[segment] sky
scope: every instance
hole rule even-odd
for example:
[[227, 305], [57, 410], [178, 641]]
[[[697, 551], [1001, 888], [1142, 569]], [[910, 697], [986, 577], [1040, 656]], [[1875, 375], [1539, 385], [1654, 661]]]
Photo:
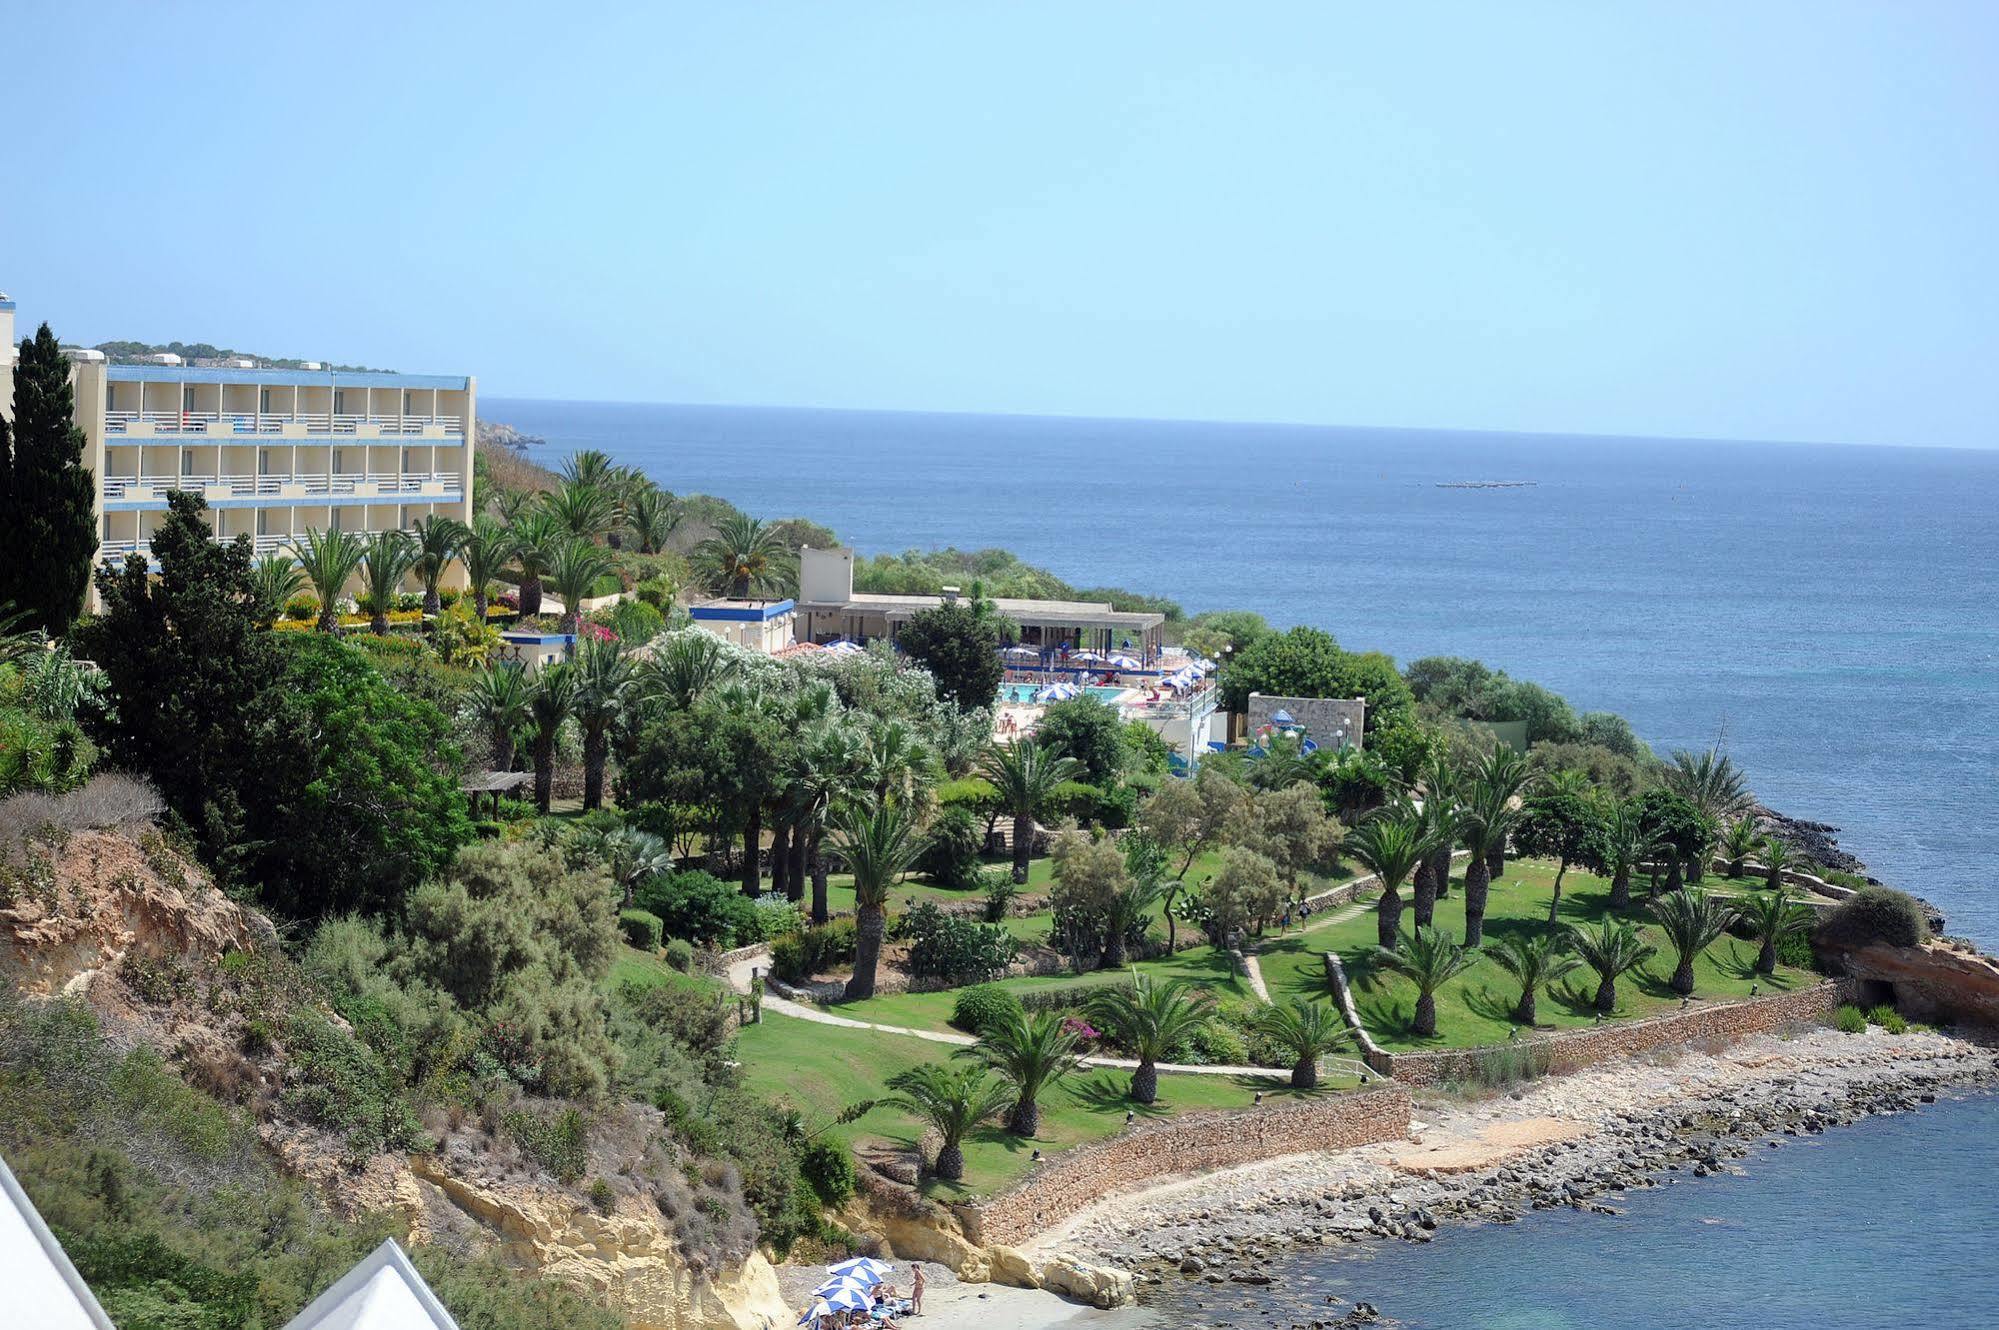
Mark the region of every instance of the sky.
[[483, 395], [972, 411], [1991, 447], [1999, 438], [1999, 6], [1981, 1], [1503, 4], [921, 3], [210, 5], [9, 3], [0, 24], [0, 288], [67, 341], [198, 339], [263, 353], [478, 376]]

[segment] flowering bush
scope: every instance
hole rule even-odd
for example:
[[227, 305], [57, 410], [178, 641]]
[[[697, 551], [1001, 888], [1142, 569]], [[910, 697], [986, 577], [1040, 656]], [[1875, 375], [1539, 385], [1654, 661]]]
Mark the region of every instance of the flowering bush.
[[579, 626], [579, 640], [609, 643], [617, 640], [617, 635], [607, 626], [585, 620]]

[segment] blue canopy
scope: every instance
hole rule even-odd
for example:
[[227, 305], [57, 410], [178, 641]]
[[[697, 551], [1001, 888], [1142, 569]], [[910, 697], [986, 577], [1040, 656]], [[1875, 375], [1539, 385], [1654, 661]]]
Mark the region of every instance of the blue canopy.
[[1297, 723], [1294, 717], [1286, 709], [1280, 709], [1271, 716], [1270, 720], [1273, 725], [1289, 726]]

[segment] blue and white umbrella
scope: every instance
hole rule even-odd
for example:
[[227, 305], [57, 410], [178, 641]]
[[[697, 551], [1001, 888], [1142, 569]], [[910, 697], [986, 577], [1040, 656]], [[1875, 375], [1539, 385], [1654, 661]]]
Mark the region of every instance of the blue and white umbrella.
[[872, 1299], [871, 1287], [880, 1281], [878, 1276], [864, 1280], [855, 1276], [845, 1275], [831, 1278], [813, 1291], [813, 1297], [828, 1298], [842, 1291], [849, 1290], [856, 1291]]
[[1086, 649], [1072, 654], [1070, 660], [1088, 663], [1101, 663], [1107, 658], [1101, 653], [1091, 649]]
[[1041, 689], [1036, 695], [1037, 702], [1059, 702], [1073, 699], [1081, 695], [1081, 691], [1076, 685], [1068, 683], [1058, 683]]
[[1140, 663], [1136, 658], [1127, 655], [1117, 654], [1109, 657], [1106, 663], [1118, 669], [1125, 670], [1141, 668]]
[[1280, 709], [1270, 717], [1271, 724], [1279, 726], [1291, 726], [1296, 724], [1295, 718], [1286, 709]]
[[837, 1311], [858, 1310], [867, 1310], [873, 1307], [873, 1299], [866, 1291], [855, 1288], [844, 1288], [839, 1291], [827, 1296], [823, 1300], [827, 1306]]
[[835, 1277], [848, 1276], [870, 1284], [879, 1282], [884, 1276], [893, 1273], [893, 1266], [872, 1257], [860, 1257], [826, 1266], [828, 1274]]
[[1041, 654], [1037, 648], [1021, 644], [1006, 647], [1002, 654], [1017, 659], [1034, 659], [1038, 660]]
[[841, 639], [825, 645], [825, 649], [829, 654], [840, 655], [849, 655], [862, 653], [866, 649], [859, 644], [848, 640]]
[[821, 1318], [834, 1316], [838, 1313], [835, 1308], [823, 1301], [817, 1301], [803, 1313], [798, 1322], [799, 1326], [818, 1322]]

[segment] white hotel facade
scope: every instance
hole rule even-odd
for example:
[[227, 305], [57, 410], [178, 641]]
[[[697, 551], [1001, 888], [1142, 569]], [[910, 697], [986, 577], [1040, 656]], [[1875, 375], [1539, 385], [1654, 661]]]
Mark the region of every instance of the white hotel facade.
[[[76, 422], [87, 438], [83, 461], [95, 478], [100, 559], [121, 563], [131, 552], [150, 556], [150, 537], [166, 515], [168, 491], [181, 488], [204, 496], [217, 540], [248, 534], [258, 555], [279, 552], [311, 529], [366, 533], [413, 527], [432, 512], [471, 521], [477, 384], [471, 376], [262, 368], [249, 361], [187, 366], [164, 356], [159, 363], [111, 364], [96, 352], [71, 352]], [[0, 400], [11, 413], [13, 368], [17, 355], [13, 302], [0, 295]]]

